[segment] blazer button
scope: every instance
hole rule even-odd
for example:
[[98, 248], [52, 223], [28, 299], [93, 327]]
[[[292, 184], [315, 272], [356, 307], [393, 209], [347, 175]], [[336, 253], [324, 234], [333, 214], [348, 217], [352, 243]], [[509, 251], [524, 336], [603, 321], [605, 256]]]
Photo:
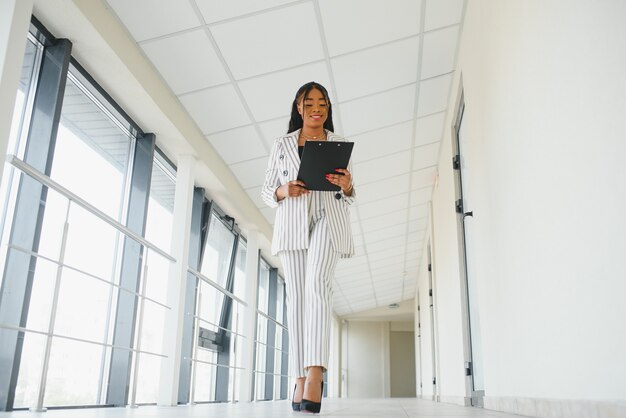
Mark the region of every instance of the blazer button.
[[340, 200], [342, 196], [341, 197], [341, 193], [336, 193], [335, 196], [336, 199], [339, 200]]
[[287, 170], [284, 170], [283, 173], [284, 176], [287, 176], [288, 172]]
[[279, 157], [280, 160], [283, 160], [284, 159], [284, 155], [282, 153]]

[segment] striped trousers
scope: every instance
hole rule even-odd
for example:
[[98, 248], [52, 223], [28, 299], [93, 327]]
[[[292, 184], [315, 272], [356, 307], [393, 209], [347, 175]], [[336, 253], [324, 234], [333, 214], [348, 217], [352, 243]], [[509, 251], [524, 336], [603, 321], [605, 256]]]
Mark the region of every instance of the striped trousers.
[[332, 312], [332, 282], [339, 255], [332, 247], [328, 226], [324, 210], [319, 208], [310, 211], [309, 222], [310, 236], [308, 249], [278, 252], [285, 274], [287, 305], [287, 324], [289, 328], [289, 341], [290, 375], [297, 377], [306, 377], [306, 369], [311, 366], [321, 366], [326, 370], [328, 364], [330, 331]]

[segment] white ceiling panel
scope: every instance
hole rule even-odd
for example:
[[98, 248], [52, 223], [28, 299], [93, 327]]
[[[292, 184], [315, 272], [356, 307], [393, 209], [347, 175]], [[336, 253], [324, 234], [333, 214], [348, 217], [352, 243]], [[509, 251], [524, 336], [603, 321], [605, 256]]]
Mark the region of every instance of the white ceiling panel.
[[407, 208], [408, 204], [408, 197], [406, 193], [401, 194], [363, 204], [359, 204], [358, 207], [361, 221], [377, 216], [385, 215], [391, 211], [395, 211]]
[[205, 22], [212, 23], [260, 11], [266, 9], [279, 6], [293, 2], [293, 0], [239, 0], [235, 1], [213, 0], [194, 0], [202, 14]]
[[[283, 135], [287, 133], [289, 122], [289, 118], [287, 115], [286, 117], [268, 121], [259, 124], [260, 129], [263, 134], [264, 140], [270, 152], [274, 142], [278, 137]], [[289, 113], [289, 105], [287, 105], [287, 110]]]
[[403, 223], [400, 223], [387, 228], [374, 230], [366, 232], [365, 235], [366, 242], [376, 242], [387, 239], [392, 238], [396, 238], [400, 239], [406, 235], [406, 231], [407, 225]]
[[112, 8], [137, 42], [156, 37], [181, 31], [187, 29], [199, 27], [201, 23], [191, 5], [188, 1], [168, 0], [161, 0], [156, 8], [153, 0], [107, 0], [107, 2]]
[[422, 80], [453, 71], [456, 54], [459, 26], [454, 26], [442, 29], [424, 34], [423, 48], [422, 65], [420, 76]]
[[425, 204], [421, 204], [423, 205], [413, 206], [409, 208], [409, 220], [424, 218], [428, 216], [428, 206]]
[[337, 92], [339, 101], [344, 101], [371, 94], [412, 83], [417, 82], [417, 70], [418, 64], [417, 59], [419, 48], [419, 38], [418, 36], [335, 58], [330, 60], [337, 85], [341, 87]]
[[203, 29], [200, 29], [142, 43], [141, 47], [175, 93], [179, 94], [209, 87], [229, 82], [229, 78]]
[[361, 134], [348, 139], [355, 142], [352, 156], [354, 164], [364, 161], [380, 157], [384, 155], [390, 154], [409, 149], [411, 145], [413, 122], [409, 121], [386, 128]]
[[319, 0], [320, 9], [330, 55], [332, 56], [418, 34], [420, 29], [421, 0], [394, 0], [392, 7], [388, 2], [371, 0]]
[[[308, 82], [315, 81], [330, 90], [330, 80], [325, 62], [321, 61], [309, 65], [254, 78], [239, 82], [242, 93], [250, 108], [256, 121], [263, 121], [290, 114], [293, 101], [298, 88]], [[332, 96], [332, 91], [328, 93]]]
[[414, 116], [413, 112], [415, 105], [415, 85], [411, 85], [360, 99], [340, 104], [343, 127], [347, 136], [378, 129], [382, 127], [392, 125], [412, 119]]
[[422, 218], [415, 220], [411, 220], [409, 223], [408, 230], [409, 232], [422, 231], [426, 229], [428, 223], [428, 219], [426, 218]]
[[317, 25], [311, 25], [303, 26], [303, 17], [315, 15], [312, 3], [308, 2], [249, 17], [217, 24], [211, 27], [211, 31], [234, 77], [240, 79], [320, 60], [324, 58], [321, 40]]
[[404, 254], [394, 255], [396, 256], [382, 258], [374, 261], [370, 261], [370, 266], [372, 270], [374, 270], [380, 267], [391, 266], [397, 266], [401, 269], [404, 263]]
[[258, 208], [263, 208], [267, 207], [267, 206], [261, 197], [261, 192], [262, 188], [263, 187], [259, 186], [258, 187], [254, 187], [252, 188], [246, 189], [247, 194], [248, 194]]
[[388, 178], [368, 184], [360, 184], [358, 177], [358, 173], [355, 173], [355, 186], [357, 193], [357, 198], [360, 205], [371, 201], [389, 197], [403, 193], [407, 191], [409, 186], [409, 175], [402, 175], [395, 178]]
[[227, 164], [231, 164], [242, 161], [259, 158], [268, 155], [265, 145], [253, 126], [249, 125], [244, 127], [238, 128], [207, 136], [207, 138], [219, 153]]
[[246, 189], [262, 185], [264, 180], [264, 173], [267, 167], [267, 158], [258, 158], [260, 159], [251, 160], [230, 165], [230, 167], [242, 186]]
[[424, 31], [429, 31], [441, 27], [459, 23], [462, 17], [463, 7], [464, 0], [434, 0], [426, 2], [425, 21], [425, 26]]
[[398, 153], [382, 157], [362, 163], [353, 165], [355, 180], [364, 183], [371, 183], [383, 178], [395, 177], [401, 174], [409, 172], [411, 167], [410, 161], [411, 155], [409, 152], [400, 152]]
[[232, 85], [226, 85], [178, 96], [181, 102], [204, 134], [208, 134], [247, 125], [251, 122], [240, 99]]
[[403, 209], [398, 211], [391, 211], [387, 214], [367, 219], [367, 222], [363, 222], [363, 230], [366, 235], [369, 232], [378, 230], [386, 228], [394, 225], [401, 224], [405, 223], [408, 215], [407, 209]]
[[266, 208], [261, 208], [260, 210], [263, 215], [268, 221], [269, 223], [273, 225], [275, 220], [275, 210], [277, 209], [273, 208], [265, 207]]
[[417, 119], [415, 130], [415, 146], [423, 145], [441, 140], [443, 133], [443, 126], [445, 121], [446, 113], [444, 112], [434, 114], [422, 117]]
[[404, 245], [403, 238], [392, 238], [372, 243], [367, 245], [367, 250], [371, 253], [375, 253], [390, 248], [398, 248], [398, 249]]
[[431, 144], [421, 146], [414, 148], [413, 153], [413, 164], [412, 168], [415, 170], [435, 165], [437, 163], [439, 154], [440, 142], [436, 142]]
[[418, 103], [418, 116], [422, 116], [427, 115], [445, 110], [447, 108], [450, 85], [453, 76], [450, 74], [423, 81], [420, 83], [420, 87]]
[[411, 189], [413, 190], [422, 188], [433, 185], [434, 183], [436, 172], [436, 168], [435, 167], [431, 168], [428, 168], [412, 172]]
[[410, 193], [410, 197], [409, 206], [416, 206], [427, 202], [431, 200], [432, 192], [432, 187], [427, 187], [422, 189], [414, 190]]

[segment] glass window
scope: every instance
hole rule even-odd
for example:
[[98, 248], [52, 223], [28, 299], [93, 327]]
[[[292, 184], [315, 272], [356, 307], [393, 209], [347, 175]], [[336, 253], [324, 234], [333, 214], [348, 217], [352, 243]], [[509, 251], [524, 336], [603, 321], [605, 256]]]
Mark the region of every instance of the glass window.
[[[197, 337], [195, 343], [195, 370], [192, 374], [192, 390], [193, 400], [197, 402], [218, 401], [225, 401], [234, 397], [234, 370], [219, 369], [217, 364], [231, 368], [235, 366], [237, 359], [235, 348], [238, 342], [232, 331], [239, 327], [243, 328], [243, 313], [239, 304], [220, 290], [202, 280], [200, 282], [197, 303]], [[201, 273], [210, 280], [228, 291], [237, 294], [245, 290], [245, 283], [236, 283], [245, 273], [245, 246], [242, 242], [235, 247], [236, 234], [222, 220], [215, 210], [210, 215], [207, 238], [203, 251], [201, 266]], [[232, 282], [228, 283], [233, 256], [244, 258], [243, 263], [239, 260], [235, 260]], [[228, 385], [228, 387], [218, 387], [218, 375], [222, 376], [219, 383]]]
[[232, 255], [235, 235], [221, 220], [215, 212], [211, 212], [211, 216], [208, 235], [204, 249], [201, 267], [201, 273], [208, 278], [225, 288]]
[[[156, 152], [153, 164], [146, 224], [145, 238], [162, 250], [169, 252], [171, 240], [173, 219], [173, 210], [175, 190], [175, 170]], [[162, 350], [163, 338], [163, 326], [166, 312], [165, 308], [148, 300], [144, 300], [143, 322], [141, 332], [141, 350], [160, 354]], [[161, 359], [155, 355], [139, 354], [136, 396], [136, 403], [157, 403]], [[163, 304], [167, 302], [167, 290], [170, 262], [154, 251], [148, 251], [146, 256], [147, 272], [144, 277], [145, 282], [146, 296]]]
[[[7, 148], [7, 154], [12, 154], [21, 157], [22, 150], [25, 140], [21, 139], [26, 137], [31, 113], [35, 90], [34, 86], [37, 80], [43, 46], [33, 39], [29, 38], [26, 44], [25, 53], [17, 91]], [[12, 211], [8, 211], [6, 207], [13, 206], [17, 189], [17, 179], [19, 178], [10, 164], [5, 163], [0, 188], [0, 201], [2, 205], [2, 217], [0, 221], [0, 229], [3, 244], [6, 244], [13, 218]]]
[[64, 95], [61, 117], [50, 177], [116, 220], [122, 220], [122, 205], [125, 193], [132, 143], [130, 134], [103, 109], [103, 105], [93, 100], [86, 87], [79, 83], [70, 71]]
[[[268, 319], [263, 315], [257, 314], [256, 346], [255, 389], [256, 399], [266, 399], [265, 387], [266, 385], [267, 361], [267, 350], [273, 349], [268, 346], [267, 336], [268, 330]], [[260, 259], [259, 272], [258, 297], [258, 312], [268, 315], [270, 294], [270, 265], [264, 259]]]
[[[60, 282], [54, 329], [55, 334], [87, 340], [100, 344], [110, 343], [112, 337], [111, 326], [116, 292], [111, 283], [117, 283], [121, 237], [117, 230], [82, 207], [73, 204], [56, 192], [48, 191], [39, 241], [39, 254], [48, 257], [56, 262], [45, 262], [39, 258], [35, 270], [28, 316], [34, 319], [32, 325], [36, 330], [51, 319], [54, 282], [58, 276]], [[70, 73], [67, 82], [59, 127], [52, 161], [51, 178], [113, 218], [119, 220], [123, 219], [130, 157], [135, 140], [89, 91], [90, 86], [83, 85]], [[103, 404], [108, 370], [106, 366], [109, 351], [105, 346], [55, 337], [52, 341], [44, 402], [46, 406], [94, 405]], [[15, 408], [33, 406], [33, 389], [38, 387], [41, 364], [40, 347], [29, 346], [37, 341], [29, 337], [25, 342], [16, 392], [24, 395], [15, 398]], [[68, 225], [65, 249], [62, 254], [63, 228], [66, 221]], [[58, 275], [56, 261], [66, 265]]]

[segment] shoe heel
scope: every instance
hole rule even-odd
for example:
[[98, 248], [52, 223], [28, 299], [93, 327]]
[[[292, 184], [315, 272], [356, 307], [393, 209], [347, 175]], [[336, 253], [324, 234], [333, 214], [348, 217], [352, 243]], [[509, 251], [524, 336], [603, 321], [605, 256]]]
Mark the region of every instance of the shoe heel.
[[321, 386], [321, 391], [320, 402], [315, 402], [304, 399], [303, 398], [300, 404], [300, 411], [305, 411], [313, 413], [319, 413], [321, 409], [321, 401], [323, 396], [323, 392], [324, 384], [322, 381]]
[[297, 383], [294, 387], [291, 406], [292, 406], [293, 411], [300, 411], [301, 409], [301, 403], [299, 402], [293, 402], [293, 400], [295, 397], [296, 390], [297, 388]]

